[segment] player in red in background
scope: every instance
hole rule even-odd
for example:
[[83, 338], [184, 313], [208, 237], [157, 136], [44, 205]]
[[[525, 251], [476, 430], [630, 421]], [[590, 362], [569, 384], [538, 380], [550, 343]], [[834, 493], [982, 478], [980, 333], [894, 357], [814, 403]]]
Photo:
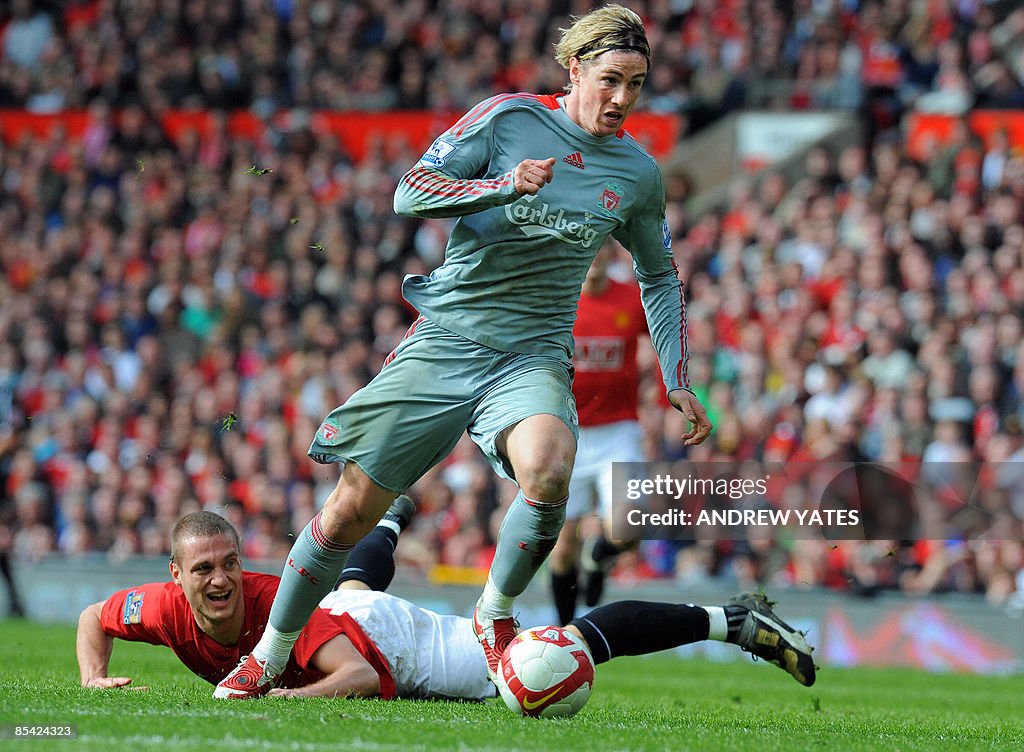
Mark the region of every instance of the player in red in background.
[[[394, 573], [393, 553], [397, 538], [415, 512], [411, 501], [400, 495], [378, 526], [353, 549], [340, 584], [321, 601], [295, 643], [286, 668], [268, 694], [281, 697], [384, 697], [484, 699], [495, 695], [484, 653], [468, 617], [441, 615], [384, 592]], [[132, 678], [107, 676], [114, 638], [168, 646], [192, 672], [215, 684], [226, 666], [236, 665], [255, 644], [265, 626], [279, 577], [242, 571], [237, 531], [223, 517], [204, 511], [183, 516], [172, 533], [171, 582], [146, 584], [114, 593], [110, 598], [87, 607], [80, 616], [76, 646], [82, 686], [102, 689], [129, 688]], [[586, 642], [596, 665], [618, 656], [646, 654], [705, 639], [724, 640], [782, 668], [807, 687], [816, 679], [811, 650], [802, 636], [778, 618], [763, 595], [743, 594], [722, 607], [628, 601], [605, 605], [566, 627]], [[253, 671], [244, 681], [259, 682], [263, 676]]]
[[[639, 371], [637, 361], [638, 338], [648, 333], [638, 286], [612, 279], [607, 272], [618, 245], [608, 240], [595, 257], [583, 284], [573, 332], [575, 341], [573, 393], [577, 403], [579, 435], [575, 465], [571, 475], [565, 523], [549, 560], [553, 596], [561, 625], [573, 620], [580, 587], [579, 568], [582, 563], [584, 603], [592, 607], [600, 601], [606, 576], [617, 555], [636, 543], [615, 543], [610, 540], [611, 521], [612, 462], [643, 462], [643, 433], [638, 418]], [[596, 510], [605, 531], [581, 539], [581, 523]]]

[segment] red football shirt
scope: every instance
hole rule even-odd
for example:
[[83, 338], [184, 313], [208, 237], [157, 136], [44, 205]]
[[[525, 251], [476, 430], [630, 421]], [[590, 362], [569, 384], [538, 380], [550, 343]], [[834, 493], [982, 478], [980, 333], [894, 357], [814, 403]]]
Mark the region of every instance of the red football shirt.
[[[111, 637], [168, 646], [191, 671], [214, 685], [235, 668], [242, 656], [250, 653], [266, 628], [271, 606], [280, 581], [277, 576], [244, 572], [242, 580], [244, 619], [240, 638], [234, 645], [222, 645], [200, 629], [194, 618], [182, 588], [171, 582], [147, 584], [117, 592], [107, 599], [101, 613], [101, 627]], [[386, 660], [355, 621], [348, 614], [334, 615], [323, 609], [316, 609], [297, 640], [287, 666], [276, 685], [287, 688], [305, 686], [323, 678], [324, 674], [310, 665], [313, 656], [320, 647], [339, 634], [347, 636], [361, 654], [374, 668], [380, 677], [382, 698], [394, 698], [394, 681]]]
[[575, 347], [573, 392], [576, 397], [580, 426], [596, 426], [624, 420], [636, 420], [639, 379], [636, 357], [638, 336], [648, 331], [638, 285], [609, 280], [607, 288], [597, 296], [581, 295], [574, 329]]

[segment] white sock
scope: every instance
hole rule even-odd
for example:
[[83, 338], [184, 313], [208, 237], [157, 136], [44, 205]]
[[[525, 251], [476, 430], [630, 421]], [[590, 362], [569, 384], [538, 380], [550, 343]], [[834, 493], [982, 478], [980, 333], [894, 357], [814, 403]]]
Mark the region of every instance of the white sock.
[[514, 597], [505, 595], [499, 591], [489, 576], [478, 604], [480, 611], [489, 618], [501, 618], [511, 616]]
[[253, 649], [252, 654], [256, 659], [266, 661], [271, 673], [280, 674], [286, 666], [293, 646], [300, 634], [301, 630], [293, 632], [280, 632], [268, 624], [265, 631], [257, 645]]
[[396, 535], [400, 535], [402, 531], [399, 523], [393, 520], [383, 519], [377, 523], [377, 527], [383, 527], [387, 529], [392, 530]]
[[723, 607], [715, 606], [700, 606], [709, 614], [709, 632], [708, 639], [719, 641], [726, 641], [728, 636], [728, 621]]

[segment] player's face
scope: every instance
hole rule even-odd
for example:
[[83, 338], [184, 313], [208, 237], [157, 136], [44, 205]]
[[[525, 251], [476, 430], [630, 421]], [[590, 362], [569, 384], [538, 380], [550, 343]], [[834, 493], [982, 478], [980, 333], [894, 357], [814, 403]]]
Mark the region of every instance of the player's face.
[[178, 548], [179, 562], [171, 562], [171, 573], [174, 579], [182, 588], [200, 627], [223, 625], [242, 616], [242, 571], [239, 553], [233, 538], [222, 535], [189, 538], [182, 541]]
[[582, 63], [575, 57], [570, 60], [569, 75], [573, 86], [566, 102], [566, 110], [576, 123], [589, 132], [598, 136], [611, 136], [622, 128], [625, 120], [635, 105], [647, 74], [647, 60], [641, 53], [629, 51], [611, 51], [601, 55], [592, 62]]

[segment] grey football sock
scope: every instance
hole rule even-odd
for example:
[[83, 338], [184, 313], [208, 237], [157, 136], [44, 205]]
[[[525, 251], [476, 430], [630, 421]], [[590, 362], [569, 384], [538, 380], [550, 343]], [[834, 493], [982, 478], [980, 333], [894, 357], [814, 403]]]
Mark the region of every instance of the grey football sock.
[[565, 519], [567, 498], [553, 503], [545, 503], [527, 499], [521, 490], [510, 506], [499, 532], [494, 560], [491, 567], [490, 578], [496, 588], [505, 596], [514, 597], [523, 592], [554, 546]]
[[320, 527], [320, 512], [307, 525], [298, 537], [289, 554], [283, 569], [280, 585], [269, 614], [269, 622], [277, 631], [287, 633], [302, 629], [323, 597], [332, 590], [353, 546], [339, 543], [328, 538]]

